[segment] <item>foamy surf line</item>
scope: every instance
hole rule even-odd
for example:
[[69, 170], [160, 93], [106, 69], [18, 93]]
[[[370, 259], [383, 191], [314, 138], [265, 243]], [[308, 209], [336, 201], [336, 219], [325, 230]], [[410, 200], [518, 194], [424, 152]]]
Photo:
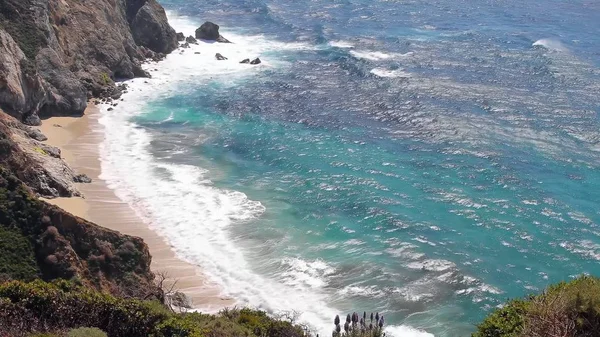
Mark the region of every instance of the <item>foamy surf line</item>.
[[[152, 79], [134, 79], [127, 82], [129, 89], [122, 102], [118, 107], [101, 106], [100, 122], [104, 127], [105, 137], [100, 146], [102, 178], [121, 200], [127, 203], [150, 227], [166, 240], [180, 259], [201, 267], [204, 273], [211, 281], [220, 285], [224, 296], [235, 298], [238, 305], [252, 306], [272, 313], [301, 312], [299, 320], [310, 325], [323, 336], [331, 333], [333, 316], [342, 312], [328, 305], [324, 279], [331, 267], [320, 261], [295, 261], [288, 272], [272, 279], [254, 272], [240, 249], [230, 237], [228, 229], [234, 224], [259, 218], [264, 212], [263, 205], [240, 192], [215, 188], [208, 178], [206, 170], [195, 166], [173, 164], [155, 160], [150, 151], [152, 136], [147, 130], [135, 124], [132, 119], [143, 114], [151, 102], [178, 94], [186, 87], [197, 88], [217, 79], [222, 84], [236, 85], [237, 80], [258, 74], [265, 68], [277, 67], [285, 63], [269, 57], [262, 58], [264, 63], [255, 67], [239, 63], [239, 59], [258, 57], [270, 51], [283, 50], [295, 50], [312, 47], [302, 44], [285, 44], [258, 36], [242, 36], [229, 31], [222, 33], [235, 44], [221, 44], [199, 43], [181, 53], [178, 49], [160, 63], [146, 64], [146, 69], [152, 73]], [[191, 36], [199, 23], [168, 11], [169, 20], [177, 30]], [[433, 336], [406, 326], [388, 326], [388, 333], [393, 336]], [[214, 57], [216, 51], [228, 57], [229, 61], [217, 61]]]

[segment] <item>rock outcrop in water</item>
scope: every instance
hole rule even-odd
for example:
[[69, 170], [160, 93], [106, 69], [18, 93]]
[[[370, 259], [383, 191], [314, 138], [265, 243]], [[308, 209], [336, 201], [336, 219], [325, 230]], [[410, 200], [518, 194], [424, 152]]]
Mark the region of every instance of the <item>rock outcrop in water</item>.
[[214, 41], [222, 43], [232, 43], [222, 36], [219, 32], [219, 25], [215, 24], [211, 22], [206, 22], [194, 32], [197, 39], [200, 39], [210, 41]]
[[168, 23], [164, 10], [155, 0], [97, 0], [92, 3], [73, 0], [0, 0], [0, 108], [20, 120], [33, 125], [39, 124], [39, 116], [64, 115], [82, 115], [90, 97], [109, 97], [115, 92], [114, 79], [149, 75], [140, 66], [147, 57], [157, 59], [177, 48], [177, 34]]

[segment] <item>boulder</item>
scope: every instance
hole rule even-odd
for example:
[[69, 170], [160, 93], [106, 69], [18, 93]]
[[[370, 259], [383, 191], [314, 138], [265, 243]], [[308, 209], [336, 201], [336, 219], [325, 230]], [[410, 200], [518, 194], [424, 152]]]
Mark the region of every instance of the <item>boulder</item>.
[[255, 59], [250, 62], [250, 64], [255, 65], [262, 63], [260, 62], [262, 61], [258, 58]]
[[195, 32], [196, 39], [200, 39], [212, 41], [216, 41], [219, 37], [220, 36], [219, 31], [219, 27], [218, 25], [211, 22], [206, 22], [200, 26]]
[[198, 41], [192, 36], [188, 36], [185, 40], [187, 43], [194, 44], [198, 44]]
[[38, 141], [46, 141], [48, 138], [39, 130], [35, 128], [31, 127], [28, 129], [28, 133], [29, 137]]
[[91, 178], [90, 178], [85, 174], [79, 174], [74, 177], [74, 182], [79, 183], [90, 183], [92, 182]]
[[177, 41], [181, 42], [185, 40], [186, 39], [184, 34], [180, 32], [178, 32], [176, 36], [177, 36]]
[[228, 59], [219, 53], [216, 53], [215, 58], [218, 60], [226, 60]]
[[249, 59], [245, 59], [240, 62], [242, 64], [246, 64], [250, 63], [250, 60]]
[[219, 34], [219, 26], [211, 22], [206, 22], [194, 32], [197, 39], [220, 42], [221, 43], [231, 43], [231, 42]]
[[220, 34], [216, 41], [220, 43], [231, 43], [230, 41], [225, 38], [221, 35]]
[[190, 44], [187, 42], [182, 45], [180, 46], [183, 48], [190, 48]]

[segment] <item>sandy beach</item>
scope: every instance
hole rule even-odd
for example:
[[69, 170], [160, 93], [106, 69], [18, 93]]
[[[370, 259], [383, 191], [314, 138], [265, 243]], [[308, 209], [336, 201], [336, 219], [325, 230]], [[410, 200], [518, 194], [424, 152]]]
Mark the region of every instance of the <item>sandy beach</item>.
[[84, 198], [57, 198], [48, 201], [76, 215], [105, 227], [130, 235], [141, 237], [148, 244], [152, 258], [152, 270], [156, 273], [164, 273], [168, 276], [171, 283], [176, 280], [176, 288], [184, 293], [192, 300], [193, 306], [205, 312], [215, 312], [225, 307], [234, 305], [234, 300], [220, 296], [220, 288], [202, 276], [200, 268], [190, 264], [178, 258], [165, 240], [147, 226], [129, 205], [120, 200], [99, 176], [101, 172], [101, 164], [99, 156], [99, 145], [103, 138], [103, 127], [98, 121], [100, 112], [94, 105], [90, 104], [83, 117], [55, 117], [44, 120], [40, 130], [48, 137], [47, 144], [61, 148], [62, 158], [78, 173], [84, 173], [92, 179], [92, 184], [77, 184], [78, 189], [83, 193]]

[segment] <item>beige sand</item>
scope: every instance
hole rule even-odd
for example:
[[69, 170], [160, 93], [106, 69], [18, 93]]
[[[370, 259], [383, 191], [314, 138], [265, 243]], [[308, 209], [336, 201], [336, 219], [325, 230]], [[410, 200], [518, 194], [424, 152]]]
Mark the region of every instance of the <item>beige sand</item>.
[[148, 227], [135, 213], [128, 205], [119, 199], [103, 180], [99, 179], [100, 172], [99, 145], [103, 138], [102, 125], [98, 123], [99, 113], [96, 107], [90, 104], [83, 117], [56, 117], [44, 120], [40, 130], [48, 137], [47, 144], [61, 148], [62, 156], [77, 173], [85, 173], [94, 181], [90, 184], [77, 184], [78, 189], [83, 193], [84, 198], [56, 198], [48, 201], [72, 213], [105, 227], [127, 234], [140, 237], [148, 244], [152, 258], [152, 270], [156, 273], [166, 273], [171, 280], [177, 280], [176, 288], [183, 292], [191, 298], [194, 306], [206, 312], [213, 312], [234, 304], [233, 299], [221, 297], [218, 287], [203, 277], [199, 268], [177, 258], [173, 251], [166, 241]]

